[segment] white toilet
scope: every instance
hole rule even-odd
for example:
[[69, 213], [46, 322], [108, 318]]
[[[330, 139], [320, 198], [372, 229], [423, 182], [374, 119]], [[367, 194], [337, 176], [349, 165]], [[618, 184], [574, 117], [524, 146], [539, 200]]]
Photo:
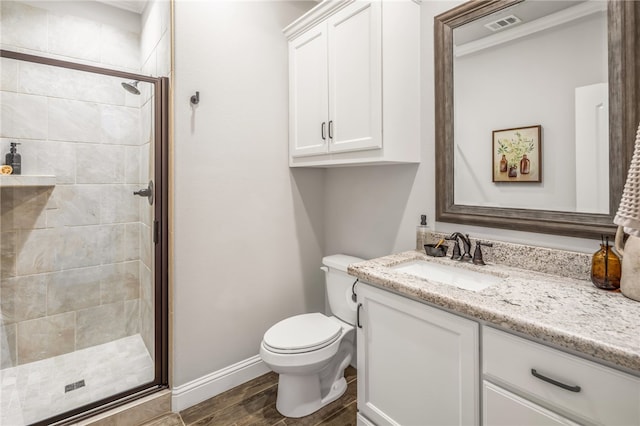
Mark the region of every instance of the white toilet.
[[296, 418], [309, 415], [338, 398], [346, 391], [347, 385], [343, 372], [352, 359], [355, 339], [356, 304], [352, 297], [353, 283], [357, 280], [346, 273], [348, 264], [359, 262], [364, 259], [343, 255], [331, 255], [323, 258], [327, 294], [330, 307], [334, 316], [329, 317], [319, 313], [303, 314], [285, 319], [272, 326], [264, 335], [260, 350], [260, 355], [265, 364], [279, 375], [276, 408], [283, 416]]

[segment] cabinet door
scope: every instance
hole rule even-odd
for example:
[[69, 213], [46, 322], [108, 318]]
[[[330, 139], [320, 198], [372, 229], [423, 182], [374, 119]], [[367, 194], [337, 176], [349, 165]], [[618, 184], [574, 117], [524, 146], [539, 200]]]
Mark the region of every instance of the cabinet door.
[[328, 149], [328, 98], [327, 53], [327, 23], [322, 23], [289, 42], [289, 101], [290, 109], [289, 126], [290, 152], [291, 156], [296, 157], [326, 153]]
[[361, 414], [378, 426], [387, 425], [479, 425], [478, 324], [474, 322], [423, 304], [368, 285], [359, 285], [357, 290], [360, 307], [359, 317], [362, 328], [358, 328], [357, 340], [358, 360], [358, 408]]
[[483, 389], [483, 426], [511, 426], [515, 425], [540, 426], [571, 425], [578, 425], [566, 418], [550, 411], [488, 382], [484, 380]]
[[381, 47], [381, 2], [371, 2], [357, 1], [340, 11], [328, 20], [329, 30], [329, 114], [331, 137], [329, 151], [336, 152], [382, 148], [382, 83], [381, 74], [382, 70]]

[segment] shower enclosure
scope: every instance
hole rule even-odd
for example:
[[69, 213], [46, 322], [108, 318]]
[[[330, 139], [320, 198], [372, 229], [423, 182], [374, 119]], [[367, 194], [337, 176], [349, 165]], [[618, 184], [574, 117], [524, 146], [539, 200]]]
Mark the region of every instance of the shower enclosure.
[[49, 424], [83, 414], [94, 413], [167, 387], [167, 167], [168, 79], [160, 78], [1, 49], [1, 94], [0, 151], [3, 160], [11, 142], [19, 142], [18, 151], [22, 156], [22, 175], [0, 175], [0, 425]]

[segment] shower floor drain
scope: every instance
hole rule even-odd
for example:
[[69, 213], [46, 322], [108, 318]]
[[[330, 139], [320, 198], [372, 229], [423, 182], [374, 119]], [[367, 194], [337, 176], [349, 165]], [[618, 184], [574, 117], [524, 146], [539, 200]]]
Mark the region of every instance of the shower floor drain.
[[84, 378], [83, 380], [77, 381], [77, 382], [66, 385], [65, 386], [65, 393], [78, 389], [85, 386], [85, 383]]

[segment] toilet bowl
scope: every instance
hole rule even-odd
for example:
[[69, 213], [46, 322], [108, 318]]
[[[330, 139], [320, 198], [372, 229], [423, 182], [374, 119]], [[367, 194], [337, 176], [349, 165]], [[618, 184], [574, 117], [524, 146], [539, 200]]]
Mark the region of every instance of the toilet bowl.
[[354, 278], [345, 274], [348, 264], [362, 261], [362, 259], [343, 255], [334, 255], [323, 258], [329, 304], [335, 316], [327, 316], [321, 313], [312, 313], [299, 315], [284, 319], [267, 330], [260, 346], [260, 356], [267, 366], [279, 375], [276, 408], [283, 416], [296, 418], [308, 415], [337, 399], [346, 391], [347, 385], [344, 375], [344, 371], [351, 361], [354, 354], [356, 305], [352, 297]]

